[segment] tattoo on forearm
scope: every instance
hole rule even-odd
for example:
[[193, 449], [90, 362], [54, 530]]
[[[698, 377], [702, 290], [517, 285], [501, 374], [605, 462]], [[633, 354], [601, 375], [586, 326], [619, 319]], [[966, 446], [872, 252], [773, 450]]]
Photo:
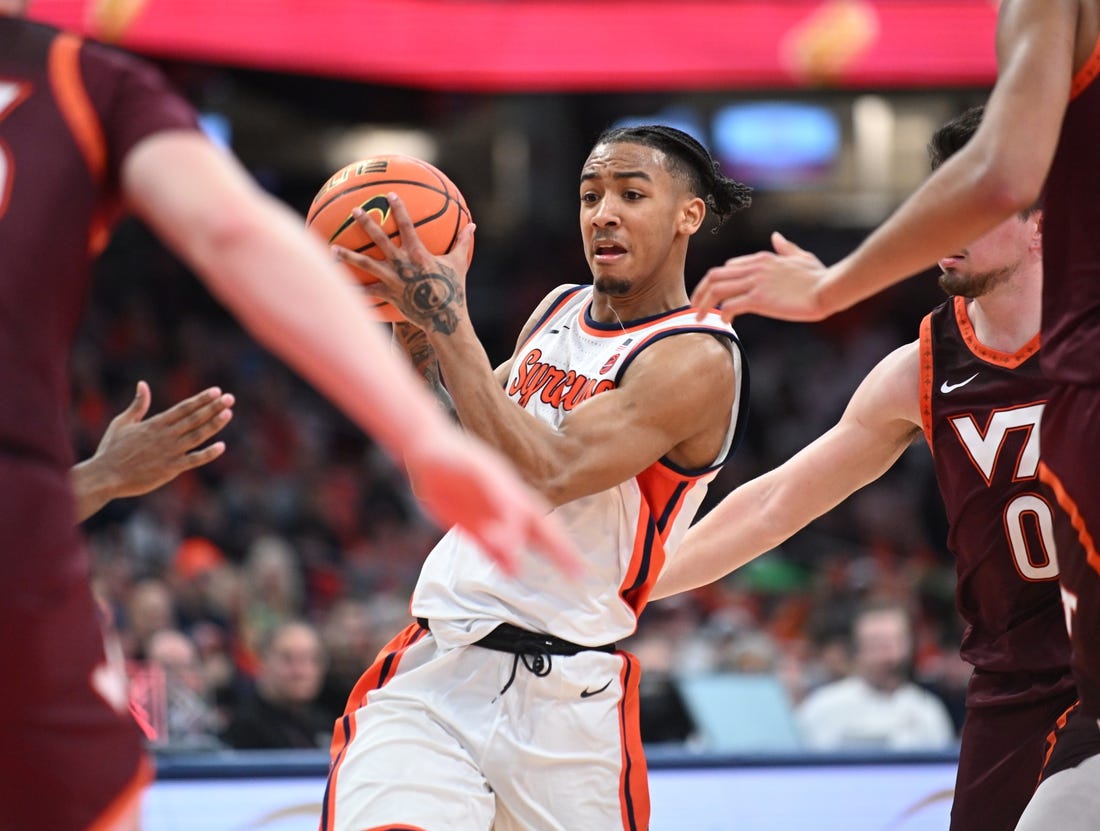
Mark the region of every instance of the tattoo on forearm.
[[444, 409], [454, 417], [457, 416], [453, 400], [444, 385], [437, 357], [424, 331], [416, 326], [408, 323], [396, 323], [393, 328], [395, 338], [409, 357], [415, 369], [426, 381], [429, 387]]
[[454, 308], [464, 301], [463, 290], [452, 269], [442, 266], [436, 272], [427, 267], [407, 262], [400, 262], [395, 265], [398, 275], [406, 285], [404, 291], [404, 300], [422, 322], [431, 324], [433, 329], [443, 334], [452, 334], [458, 326], [458, 316]]
[[394, 335], [397, 340], [410, 359], [417, 372], [430, 381], [433, 374], [437, 379], [439, 375], [438, 364], [434, 350], [428, 341], [426, 333], [421, 329], [411, 324], [405, 323], [396, 323], [393, 329]]

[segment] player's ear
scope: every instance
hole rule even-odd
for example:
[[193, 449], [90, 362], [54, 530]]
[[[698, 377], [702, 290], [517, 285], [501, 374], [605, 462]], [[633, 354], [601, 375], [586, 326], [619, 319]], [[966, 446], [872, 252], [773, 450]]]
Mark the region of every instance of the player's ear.
[[1036, 229], [1032, 241], [1032, 245], [1041, 250], [1044, 219], [1044, 215], [1042, 209], [1036, 209], [1032, 214], [1030, 218], [1036, 223]]
[[699, 230], [706, 215], [706, 204], [704, 200], [698, 197], [693, 197], [683, 204], [678, 231], [683, 234], [692, 235]]

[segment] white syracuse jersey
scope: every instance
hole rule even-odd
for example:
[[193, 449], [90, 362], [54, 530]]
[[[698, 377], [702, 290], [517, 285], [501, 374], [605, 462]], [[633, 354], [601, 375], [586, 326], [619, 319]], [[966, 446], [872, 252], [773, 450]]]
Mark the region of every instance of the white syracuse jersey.
[[578, 581], [569, 581], [541, 557], [523, 557], [521, 573], [513, 579], [498, 569], [468, 536], [453, 527], [429, 554], [413, 595], [412, 613], [430, 621], [432, 633], [443, 647], [475, 643], [502, 622], [588, 646], [611, 643], [631, 635], [657, 576], [689, 527], [710, 483], [739, 439], [746, 413], [747, 369], [740, 344], [732, 328], [713, 313], [700, 322], [690, 306], [621, 325], [596, 323], [589, 314], [593, 288], [579, 285], [561, 293], [518, 351], [505, 390], [511, 399], [538, 418], [556, 427], [576, 407], [592, 396], [614, 388], [639, 352], [662, 338], [683, 333], [711, 332], [729, 344], [738, 385], [723, 449], [709, 467], [687, 471], [662, 458], [620, 485], [562, 504], [553, 512], [581, 553], [585, 568]]

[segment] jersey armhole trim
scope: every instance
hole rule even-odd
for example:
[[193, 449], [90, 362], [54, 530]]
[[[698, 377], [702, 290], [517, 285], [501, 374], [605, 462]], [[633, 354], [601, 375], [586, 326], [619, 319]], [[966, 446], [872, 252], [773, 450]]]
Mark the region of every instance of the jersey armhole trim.
[[736, 351], [735, 367], [737, 391], [735, 397], [735, 419], [731, 427], [732, 432], [726, 452], [707, 466], [699, 468], [685, 468], [663, 456], [655, 462], [677, 475], [689, 479], [698, 479], [723, 467], [737, 450], [743, 436], [747, 422], [749, 394], [749, 368], [744, 348], [735, 332], [727, 326], [709, 326], [704, 323], [691, 323], [683, 326], [659, 330], [634, 345], [616, 369], [614, 380], [617, 387], [626, 370], [637, 356], [649, 346], [670, 336], [688, 333], [698, 333], [709, 334], [727, 339], [731, 345], [731, 355]]
[[552, 317], [562, 308], [564, 304], [578, 292], [586, 288], [586, 284], [579, 284], [565, 289], [556, 297], [549, 307], [531, 329], [527, 335], [523, 340], [521, 347], [526, 345], [543, 329]]

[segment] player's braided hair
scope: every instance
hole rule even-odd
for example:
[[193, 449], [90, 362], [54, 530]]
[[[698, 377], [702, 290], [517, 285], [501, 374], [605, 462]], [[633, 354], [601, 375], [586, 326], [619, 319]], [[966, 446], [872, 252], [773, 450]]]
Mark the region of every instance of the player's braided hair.
[[723, 175], [718, 164], [703, 145], [687, 133], [670, 126], [655, 124], [607, 129], [601, 134], [596, 144], [633, 143], [655, 148], [664, 154], [675, 171], [687, 175], [693, 194], [702, 198], [717, 217], [716, 231], [731, 214], [750, 206], [752, 188]]

